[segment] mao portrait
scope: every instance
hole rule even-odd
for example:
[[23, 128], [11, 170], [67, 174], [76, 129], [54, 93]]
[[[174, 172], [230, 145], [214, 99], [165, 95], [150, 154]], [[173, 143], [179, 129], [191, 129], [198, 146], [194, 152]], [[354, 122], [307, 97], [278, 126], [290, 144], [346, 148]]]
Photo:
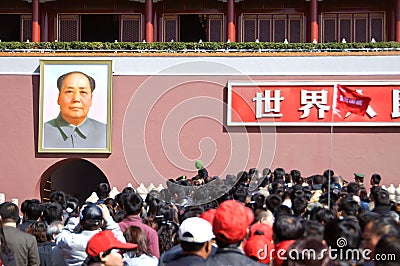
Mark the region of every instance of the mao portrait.
[[[43, 60], [41, 63], [41, 82], [39, 126], [39, 152], [77, 152], [81, 153], [90, 152], [110, 152], [111, 98], [111, 62], [106, 60], [92, 61], [49, 61]], [[51, 74], [51, 78], [47, 76]]]

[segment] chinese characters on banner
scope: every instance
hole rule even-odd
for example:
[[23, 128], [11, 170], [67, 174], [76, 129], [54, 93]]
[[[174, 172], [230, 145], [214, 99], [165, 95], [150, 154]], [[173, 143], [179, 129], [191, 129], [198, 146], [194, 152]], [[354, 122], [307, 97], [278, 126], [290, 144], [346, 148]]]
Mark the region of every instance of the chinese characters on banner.
[[228, 83], [228, 102], [227, 121], [229, 126], [242, 125], [257, 125], [294, 126], [298, 125], [313, 126], [335, 125], [344, 126], [386, 126], [391, 125], [396, 126], [400, 125], [400, 84], [390, 83], [319, 83], [315, 82], [293, 83], [271, 83], [263, 82], [247, 83], [234, 81]]

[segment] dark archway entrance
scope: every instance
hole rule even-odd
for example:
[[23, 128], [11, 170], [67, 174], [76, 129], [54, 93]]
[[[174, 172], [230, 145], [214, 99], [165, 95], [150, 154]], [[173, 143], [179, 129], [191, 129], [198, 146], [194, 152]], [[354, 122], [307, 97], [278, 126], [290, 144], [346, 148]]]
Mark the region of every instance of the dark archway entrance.
[[50, 201], [49, 200], [50, 193], [54, 191], [63, 191], [68, 195], [78, 198], [81, 204], [95, 191], [97, 185], [102, 182], [109, 183], [106, 176], [104, 174], [97, 166], [86, 160], [73, 158], [75, 159], [66, 159], [58, 162], [48, 168], [42, 176], [41, 179], [40, 193], [42, 202]]

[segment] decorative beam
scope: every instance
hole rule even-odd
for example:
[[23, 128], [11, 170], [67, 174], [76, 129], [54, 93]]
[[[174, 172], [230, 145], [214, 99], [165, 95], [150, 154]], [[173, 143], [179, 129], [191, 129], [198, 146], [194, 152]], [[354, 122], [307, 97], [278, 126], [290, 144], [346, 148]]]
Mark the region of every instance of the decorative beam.
[[[53, 2], [57, 0], [55, 0], [39, 0], [40, 3]], [[25, 1], [30, 3], [33, 1], [31, 0], [25, 0]]]
[[[134, 2], [146, 3], [146, 0], [128, 0]], [[160, 2], [164, 0], [152, 0], [154, 4], [155, 3]]]

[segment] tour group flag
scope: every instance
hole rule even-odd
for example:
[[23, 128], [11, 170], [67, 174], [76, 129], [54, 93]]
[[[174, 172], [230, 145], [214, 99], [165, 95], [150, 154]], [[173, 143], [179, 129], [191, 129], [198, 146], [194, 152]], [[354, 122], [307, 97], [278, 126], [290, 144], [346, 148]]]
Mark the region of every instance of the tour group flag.
[[371, 98], [363, 95], [359, 93], [354, 89], [349, 88], [336, 83], [334, 90], [334, 98], [333, 109], [334, 113], [340, 117], [345, 117], [347, 113], [358, 114], [356, 115], [364, 116], [371, 100]]

